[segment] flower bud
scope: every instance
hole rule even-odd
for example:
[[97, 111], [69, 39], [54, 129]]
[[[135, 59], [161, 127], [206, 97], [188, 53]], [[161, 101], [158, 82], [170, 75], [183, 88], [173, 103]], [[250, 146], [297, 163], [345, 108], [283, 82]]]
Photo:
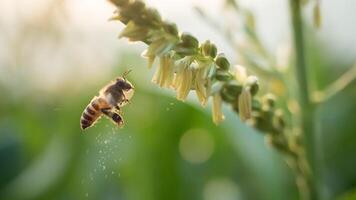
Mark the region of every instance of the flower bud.
[[124, 24], [128, 24], [130, 20], [130, 18], [124, 16], [120, 13], [114, 13], [116, 14], [109, 19], [111, 21], [117, 20], [123, 23]]
[[221, 98], [226, 102], [232, 103], [235, 102], [238, 97], [239, 96], [234, 96], [228, 92], [226, 88], [223, 88], [220, 92]]
[[220, 69], [224, 70], [228, 70], [230, 66], [230, 64], [226, 57], [222, 54], [219, 54], [215, 61], [216, 64]]
[[137, 25], [132, 21], [130, 21], [122, 31], [119, 36], [120, 38], [125, 37], [129, 39], [131, 41], [140, 41], [144, 40], [147, 36], [149, 30], [147, 28]]
[[174, 36], [178, 35], [178, 30], [176, 24], [174, 23], [165, 22], [163, 25], [164, 30], [170, 34], [174, 35]]
[[259, 100], [255, 99], [253, 99], [252, 102], [252, 109], [255, 111], [260, 111], [262, 107], [262, 106]]
[[250, 124], [254, 127], [259, 130], [263, 133], [265, 132], [263, 131], [261, 131], [265, 129], [263, 128], [265, 123], [263, 117], [262, 117], [260, 112], [254, 111], [253, 110], [251, 114], [252, 118], [250, 120]]
[[161, 56], [169, 52], [174, 46], [174, 42], [170, 41], [165, 38], [161, 38], [152, 42], [149, 46], [146, 53], [149, 56]]
[[197, 51], [196, 48], [190, 47], [186, 47], [182, 44], [184, 43], [180, 43], [176, 45], [174, 49], [175, 52], [179, 55], [184, 56], [188, 56], [195, 55]]
[[161, 17], [159, 13], [156, 9], [152, 8], [149, 8], [145, 9], [145, 12], [143, 17], [146, 22], [147, 23], [153, 26], [158, 26], [158, 25], [161, 21]]
[[120, 21], [125, 24], [127, 24], [131, 21], [135, 21], [135, 24], [137, 20], [133, 20], [134, 18], [131, 13], [130, 9], [121, 9], [118, 14], [119, 14]]
[[211, 56], [209, 57], [215, 58], [217, 54], [217, 49], [215, 45], [208, 40], [204, 42], [201, 47], [202, 48], [202, 52], [204, 56]]
[[255, 121], [254, 127], [262, 132], [267, 133], [274, 133], [274, 129], [272, 125], [271, 118], [272, 120], [272, 114], [274, 114], [270, 111], [253, 111], [253, 115], [254, 123]]
[[243, 88], [242, 85], [235, 80], [232, 80], [225, 84], [222, 90], [221, 91], [221, 95], [224, 101], [228, 102], [233, 103], [237, 101], [239, 96], [242, 91]]
[[232, 76], [229, 72], [220, 70], [217, 70], [215, 76], [216, 79], [220, 81], [227, 81], [231, 80]]
[[276, 99], [274, 95], [269, 93], [269, 94], [264, 95], [262, 99], [264, 106], [266, 106], [270, 108], [273, 108], [275, 104], [275, 101]]
[[238, 82], [235, 80], [231, 80], [233, 81], [229, 81], [226, 85], [225, 83], [224, 87], [229, 94], [233, 96], [236, 96], [237, 97], [242, 91], [243, 86]]
[[246, 87], [249, 87], [252, 97], [253, 96], [258, 93], [259, 87], [258, 78], [255, 76], [250, 76], [248, 77], [247, 78], [245, 84]]
[[129, 2], [129, 0], [110, 0], [110, 2], [111, 2], [117, 6], [120, 7], [126, 6]]
[[283, 129], [285, 126], [285, 122], [283, 118], [283, 114], [282, 110], [279, 109], [275, 111], [273, 118], [273, 127], [278, 130], [283, 130]]
[[130, 10], [133, 10], [138, 13], [142, 11], [145, 7], [145, 3], [140, 0], [136, 0], [130, 3]]
[[188, 33], [184, 32], [183, 34], [182, 32], [181, 38], [183, 42], [183, 45], [187, 47], [198, 48], [199, 44], [198, 40], [195, 37]]
[[275, 148], [282, 152], [290, 154], [291, 153], [289, 148], [288, 146], [288, 142], [284, 135], [277, 135], [279, 136], [273, 135], [268, 135], [267, 134], [266, 139], [269, 145], [271, 145]]

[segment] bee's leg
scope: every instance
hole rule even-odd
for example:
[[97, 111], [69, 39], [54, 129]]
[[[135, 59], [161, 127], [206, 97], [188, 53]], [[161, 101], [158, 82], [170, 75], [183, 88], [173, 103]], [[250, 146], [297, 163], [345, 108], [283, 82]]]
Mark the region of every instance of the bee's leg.
[[119, 105], [119, 104], [115, 106], [112, 110], [112, 112], [116, 113], [120, 115], [122, 114], [122, 111]]
[[111, 108], [106, 108], [101, 110], [103, 114], [107, 116], [109, 118], [116, 124], [119, 126], [122, 126], [123, 122], [124, 123], [121, 115], [119, 114], [121, 113], [116, 112], [116, 110], [113, 111]]
[[122, 94], [124, 98], [123, 101], [123, 103], [128, 103], [129, 105], [130, 101], [128, 98], [126, 98], [125, 94]]

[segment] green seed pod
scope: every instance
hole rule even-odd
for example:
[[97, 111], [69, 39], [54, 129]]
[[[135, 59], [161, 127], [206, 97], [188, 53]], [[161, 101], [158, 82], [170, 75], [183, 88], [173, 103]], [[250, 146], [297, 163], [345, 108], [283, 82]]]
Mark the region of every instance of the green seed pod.
[[266, 133], [265, 130], [265, 119], [262, 117], [260, 112], [252, 111], [251, 116], [252, 114], [252, 122], [253, 122], [252, 124], [256, 129], [261, 131], [262, 133]]
[[269, 93], [269, 94], [264, 95], [262, 99], [264, 105], [269, 107], [272, 108], [275, 106], [275, 99], [276, 99], [274, 95]]
[[261, 131], [263, 132], [274, 133], [275, 133], [274, 128], [272, 122], [273, 113], [270, 111], [258, 111], [259, 115], [258, 119], [258, 123], [256, 123], [256, 128]]
[[193, 36], [190, 33], [184, 32], [181, 34], [181, 38], [183, 42], [183, 45], [187, 47], [198, 48], [199, 44], [198, 40]]
[[152, 8], [147, 8], [143, 11], [145, 11], [143, 15], [144, 15], [143, 17], [146, 22], [147, 23], [153, 26], [158, 26], [161, 22], [161, 17], [159, 13], [156, 9]]
[[245, 85], [247, 86], [245, 87], [250, 87], [250, 91], [252, 96], [256, 95], [259, 89], [259, 87], [258, 78], [255, 76], [249, 76], [246, 81]]
[[259, 85], [257, 84], [253, 85], [252, 84], [251, 91], [250, 89], [252, 96], [256, 95], [259, 89]]
[[139, 26], [132, 21], [130, 21], [126, 26], [124, 30], [123, 29], [119, 36], [121, 39], [121, 37], [125, 37], [129, 39], [131, 41], [141, 41], [146, 38], [149, 30], [145, 27]]
[[232, 103], [236, 101], [238, 97], [237, 95], [232, 95], [231, 92], [230, 94], [226, 88], [223, 88], [220, 92], [222, 99], [226, 102]]
[[215, 76], [216, 79], [220, 81], [225, 81], [223, 82], [231, 80], [232, 76], [229, 72], [220, 70], [217, 70]]
[[283, 135], [277, 135], [279, 136], [273, 135], [268, 135], [269, 141], [270, 141], [269, 143], [274, 147], [280, 151], [287, 153], [290, 153], [290, 151], [288, 147], [288, 143], [286, 139]]
[[125, 9], [120, 10], [119, 13], [120, 18], [122, 18], [128, 21], [133, 20], [134, 17], [133, 17], [130, 9], [126, 9], [126, 6]]
[[164, 21], [163, 27], [165, 31], [175, 36], [179, 35], [178, 34], [178, 30], [177, 27], [175, 23], [165, 22]]
[[201, 47], [203, 55], [205, 56], [209, 56], [213, 58], [215, 58], [217, 54], [217, 49], [215, 45], [208, 40], [204, 42]]
[[129, 4], [130, 8], [130, 10], [132, 10], [138, 13], [142, 11], [145, 7], [145, 3], [140, 0], [135, 0], [137, 1], [134, 1]]
[[219, 54], [215, 61], [216, 64], [219, 68], [224, 70], [228, 70], [230, 66], [230, 64], [226, 57], [222, 54]]
[[279, 109], [275, 111], [273, 118], [273, 127], [277, 130], [281, 131], [283, 130], [285, 126], [285, 122], [283, 118], [283, 115], [282, 110]]
[[241, 92], [243, 87], [238, 81], [234, 80], [231, 80], [233, 81], [229, 81], [226, 85], [225, 83], [224, 88], [226, 89], [227, 93], [229, 93], [231, 96], [238, 97], [238, 96]]
[[112, 18], [109, 19], [112, 20], [118, 20], [122, 22], [122, 23], [126, 25], [127, 24], [129, 23], [130, 19], [130, 18], [124, 16], [120, 13], [121, 14], [117, 14], [117, 15], [112, 17]]
[[252, 102], [252, 109], [255, 111], [260, 111], [262, 107], [262, 106], [259, 100], [255, 99], [253, 99]]
[[129, 2], [129, 0], [110, 0], [112, 3], [119, 7], [121, 7], [126, 6]]
[[195, 55], [197, 51], [197, 49], [195, 48], [183, 46], [185, 45], [182, 43], [180, 43], [176, 45], [174, 49], [174, 50], [178, 55], [182, 56], [186, 56]]

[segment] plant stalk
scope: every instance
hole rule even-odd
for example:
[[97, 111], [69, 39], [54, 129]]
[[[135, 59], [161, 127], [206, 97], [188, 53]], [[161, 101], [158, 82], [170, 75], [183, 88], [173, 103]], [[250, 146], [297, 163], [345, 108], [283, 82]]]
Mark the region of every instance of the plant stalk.
[[295, 60], [296, 76], [299, 88], [298, 89], [299, 101], [301, 109], [300, 114], [301, 120], [300, 120], [302, 131], [303, 144], [306, 152], [306, 160], [308, 164], [310, 169], [308, 173], [304, 174], [306, 181], [306, 188], [309, 190], [306, 192], [300, 191], [303, 198], [305, 199], [318, 200], [319, 198], [317, 187], [317, 183], [316, 174], [317, 170], [316, 168], [315, 149], [314, 118], [314, 114], [315, 108], [310, 98], [309, 85], [307, 73], [307, 66], [305, 56], [305, 52], [303, 30], [303, 26], [301, 14], [301, 0], [289, 0], [290, 7], [290, 11], [292, 23], [294, 44], [295, 52]]

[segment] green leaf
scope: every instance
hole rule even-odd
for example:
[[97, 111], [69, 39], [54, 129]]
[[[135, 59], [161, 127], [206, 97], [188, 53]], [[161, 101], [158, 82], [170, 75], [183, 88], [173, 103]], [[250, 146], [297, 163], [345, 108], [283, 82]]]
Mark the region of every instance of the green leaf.
[[356, 188], [353, 189], [348, 191], [337, 198], [335, 199], [340, 200], [355, 200], [356, 198]]

